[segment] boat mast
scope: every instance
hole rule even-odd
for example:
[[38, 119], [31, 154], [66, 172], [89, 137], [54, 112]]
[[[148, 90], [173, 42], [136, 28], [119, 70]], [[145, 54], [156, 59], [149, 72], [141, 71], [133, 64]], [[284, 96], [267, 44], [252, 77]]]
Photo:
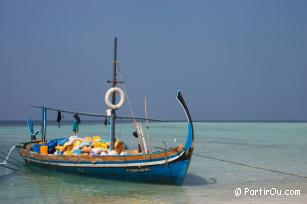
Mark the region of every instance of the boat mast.
[[[117, 81], [117, 37], [115, 37], [114, 40], [114, 48], [113, 65], [113, 74], [112, 87], [116, 87]], [[111, 134], [110, 149], [112, 150], [114, 149], [115, 137], [115, 127], [116, 113], [115, 109], [112, 109], [111, 114]], [[115, 91], [112, 95], [112, 104], [115, 104], [116, 102], [116, 98]]]

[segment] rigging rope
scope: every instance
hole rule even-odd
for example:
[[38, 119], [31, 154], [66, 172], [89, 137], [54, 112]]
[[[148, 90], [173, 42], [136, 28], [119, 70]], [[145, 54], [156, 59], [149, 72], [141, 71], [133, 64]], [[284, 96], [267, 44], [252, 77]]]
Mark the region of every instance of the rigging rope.
[[307, 179], [307, 176], [300, 175], [288, 172], [281, 171], [277, 170], [271, 169], [260, 167], [250, 165], [233, 161], [230, 161], [213, 157], [197, 154], [193, 153], [193, 155], [209, 159], [223, 162], [236, 165], [242, 166], [255, 169], [266, 171], [282, 174], [287, 175], [294, 176]]
[[[20, 168], [21, 167], [23, 166], [16, 163], [12, 162], [14, 161], [7, 160], [7, 162], [6, 160], [7, 164], [10, 164]], [[5, 157], [0, 156], [0, 160], [1, 159], [5, 160]], [[2, 164], [2, 162], [0, 165], [4, 165], [6, 164]]]
[[[131, 114], [133, 118], [135, 124], [137, 123], [136, 118], [136, 116], [134, 112], [128, 96], [128, 94], [125, 86], [123, 82], [121, 85], [125, 93], [127, 100], [127, 101], [129, 108]], [[117, 61], [116, 65], [117, 69], [116, 69], [120, 80], [123, 81], [124, 81], [120, 71], [119, 64]]]
[[[2, 162], [0, 162], [0, 166], [7, 168], [11, 170], [17, 171], [17, 169], [10, 167], [5, 164], [10, 163], [8, 160], [8, 159], [10, 155], [13, 150], [13, 148], [14, 150], [16, 146], [12, 146], [10, 150], [9, 151], [9, 152], [6, 157], [6, 159]], [[19, 165], [14, 164], [17, 166]]]
[[[10, 158], [21, 165], [25, 164], [21, 161], [17, 159], [12, 156]], [[0, 151], [0, 154], [4, 155], [6, 158], [7, 154], [7, 153]], [[9, 162], [9, 161], [8, 160], [8, 162]]]
[[[148, 153], [147, 148], [147, 147], [144, 136], [142, 129], [142, 127], [141, 123], [136, 120], [136, 116], [134, 112], [131, 104], [130, 101], [126, 88], [124, 83], [121, 83], [121, 85], [123, 89], [127, 99], [127, 101], [129, 108], [131, 114], [134, 122], [135, 128], [138, 133], [139, 137], [138, 136], [139, 143], [142, 147], [142, 151], [146, 151], [144, 152]], [[119, 77], [120, 81], [124, 81], [120, 71], [119, 64], [117, 61], [116, 66], [116, 70]]]
[[16, 146], [12, 146], [11, 149], [10, 149], [8, 154], [5, 160], [3, 161], [5, 162], [1, 162], [0, 165], [6, 165], [8, 159], [12, 151]]

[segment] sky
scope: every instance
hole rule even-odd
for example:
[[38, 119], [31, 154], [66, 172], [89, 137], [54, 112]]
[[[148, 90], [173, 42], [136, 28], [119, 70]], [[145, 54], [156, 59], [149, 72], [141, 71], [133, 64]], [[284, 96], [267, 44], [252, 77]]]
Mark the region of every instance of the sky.
[[[24, 120], [27, 113], [35, 119], [40, 119], [40, 111], [29, 107], [30, 103], [80, 111], [105, 113], [104, 95], [111, 85], [106, 82], [112, 78], [113, 39], [118, 36], [118, 60], [129, 98], [135, 113], [139, 116], [144, 116], [144, 97], [147, 96], [149, 117], [163, 119], [185, 120], [185, 116], [175, 97], [177, 88], [181, 90], [194, 120], [225, 121], [250, 121], [255, 120], [290, 121], [307, 120], [307, 1], [301, 0], [290, 1], [286, 0], [218, 0], [138, 1], [134, 0], [128, 1], [77, 1], [0, 0], [0, 120]], [[130, 115], [127, 102], [119, 112], [120, 115]], [[55, 113], [49, 113], [48, 119], [56, 120]]]

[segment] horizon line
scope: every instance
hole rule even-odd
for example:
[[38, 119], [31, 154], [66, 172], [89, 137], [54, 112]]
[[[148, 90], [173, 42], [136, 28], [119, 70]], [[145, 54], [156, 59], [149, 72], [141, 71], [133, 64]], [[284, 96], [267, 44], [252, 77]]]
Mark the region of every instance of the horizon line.
[[[307, 120], [193, 120], [193, 122], [307, 122]], [[0, 123], [7, 122], [26, 122], [26, 119], [22, 120], [0, 120]], [[186, 120], [165, 120], [165, 122], [186, 122]], [[83, 120], [81, 121], [88, 122], [100, 122], [104, 120]], [[72, 122], [75, 120], [63, 120], [60, 122]], [[126, 122], [131, 120], [117, 120], [120, 122]], [[55, 120], [46, 120], [49, 122], [58, 122]], [[32, 120], [35, 122], [39, 122], [42, 120]]]

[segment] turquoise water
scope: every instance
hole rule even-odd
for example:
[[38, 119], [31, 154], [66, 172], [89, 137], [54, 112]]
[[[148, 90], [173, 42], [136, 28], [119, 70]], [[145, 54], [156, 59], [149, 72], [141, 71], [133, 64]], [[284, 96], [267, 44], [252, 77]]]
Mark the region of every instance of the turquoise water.
[[[199, 157], [194, 155], [186, 178], [183, 186], [178, 186], [132, 183], [76, 176], [52, 171], [47, 171], [22, 167], [15, 173], [0, 166], [0, 203], [226, 203], [307, 203], [307, 179], [238, 166]], [[307, 123], [214, 123], [200, 122], [195, 124], [195, 153], [243, 163], [307, 176]], [[186, 123], [156, 123], [151, 125], [152, 148], [164, 146], [162, 140], [169, 146], [175, 146], [186, 141]], [[5, 151], [15, 144], [27, 141], [29, 137], [25, 126], [11, 125], [0, 125], [0, 148]], [[234, 192], [237, 187], [255, 189], [263, 188], [267, 189], [274, 188], [284, 190], [300, 190], [300, 196], [257, 196], [247, 195], [236, 197]], [[108, 136], [109, 130], [101, 124], [88, 124], [80, 126], [80, 136], [95, 135]], [[127, 143], [131, 149], [136, 147], [136, 141], [132, 135], [133, 127], [128, 124], [120, 124], [117, 131], [118, 137]], [[64, 125], [60, 129], [55, 126], [48, 126], [47, 135], [49, 139], [71, 135], [71, 125]]]

